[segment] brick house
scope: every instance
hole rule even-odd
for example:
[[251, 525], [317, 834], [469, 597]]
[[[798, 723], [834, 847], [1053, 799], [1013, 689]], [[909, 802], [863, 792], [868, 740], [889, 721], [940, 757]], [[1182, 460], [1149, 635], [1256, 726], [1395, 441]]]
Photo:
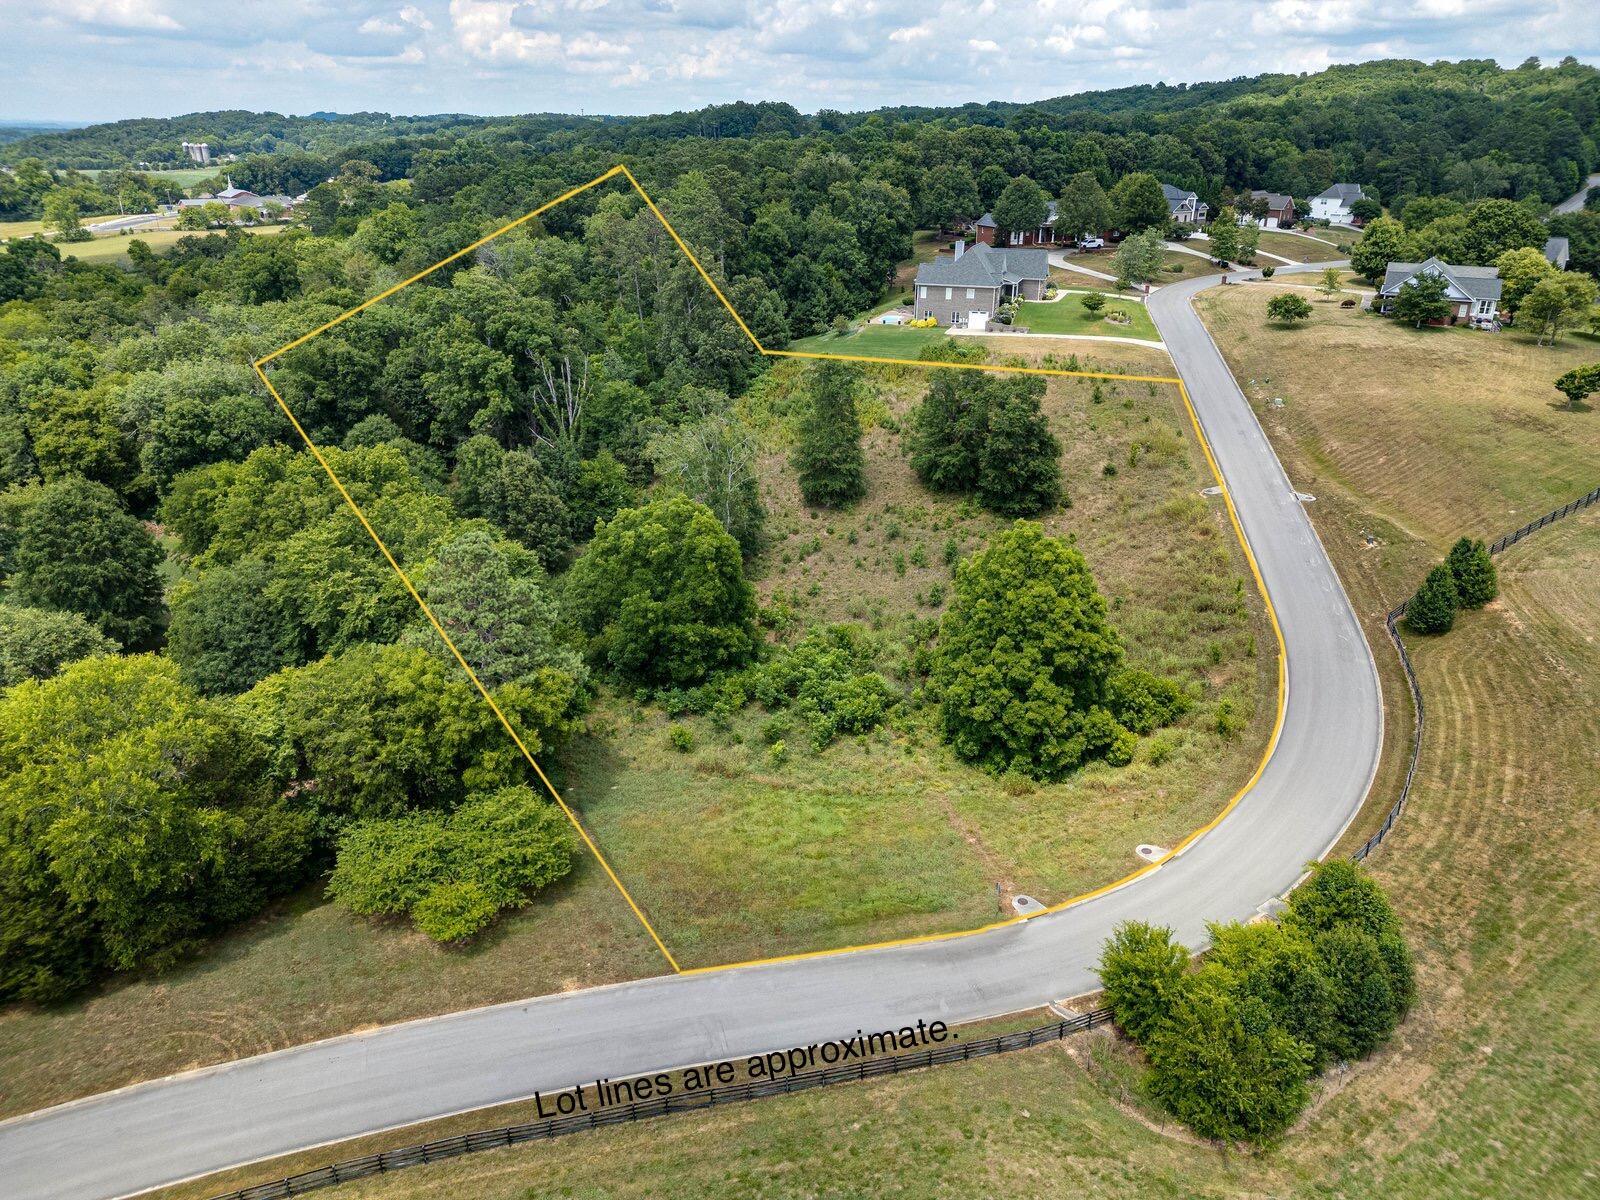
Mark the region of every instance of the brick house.
[[[1036, 245], [1057, 245], [1057, 235], [1054, 226], [1058, 213], [1057, 201], [1050, 199], [1045, 223], [1032, 230], [1010, 231], [1006, 245], [1014, 247], [1024, 247]], [[986, 212], [972, 224], [976, 243], [991, 246], [995, 245], [999, 230], [991, 212]]]
[[943, 324], [953, 325], [966, 324], [971, 313], [994, 317], [1002, 303], [1012, 299], [1042, 300], [1048, 275], [1048, 251], [1041, 248], [997, 248], [982, 242], [967, 249], [962, 240], [951, 257], [941, 257], [920, 265], [914, 285], [913, 304], [917, 319], [933, 318]]

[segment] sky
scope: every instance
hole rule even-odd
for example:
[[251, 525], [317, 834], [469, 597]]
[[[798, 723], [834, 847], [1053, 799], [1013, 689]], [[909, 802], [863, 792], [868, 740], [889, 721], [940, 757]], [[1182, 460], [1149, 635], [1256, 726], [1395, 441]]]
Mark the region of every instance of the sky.
[[1022, 101], [1126, 84], [1213, 80], [1272, 71], [1305, 71], [1374, 58], [1493, 58], [1510, 67], [1535, 54], [1551, 65], [1566, 54], [1600, 65], [1600, 27], [1594, 0], [782, 0], [351, 0], [0, 0], [0, 119], [86, 122], [232, 108], [292, 112], [372, 110], [396, 113], [663, 112], [737, 100], [786, 100], [804, 111], [869, 109], [899, 103], [948, 105], [992, 99]]

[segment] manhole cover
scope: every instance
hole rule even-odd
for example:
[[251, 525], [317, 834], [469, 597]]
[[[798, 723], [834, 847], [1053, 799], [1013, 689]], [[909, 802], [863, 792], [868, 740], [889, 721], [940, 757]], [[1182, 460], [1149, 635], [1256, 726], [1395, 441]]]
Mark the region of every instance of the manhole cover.
[[1038, 900], [1028, 895], [1017, 895], [1012, 900], [1012, 906], [1018, 915], [1027, 915], [1045, 911], [1045, 906]]
[[1151, 844], [1141, 844], [1135, 847], [1136, 855], [1148, 862], [1158, 861], [1168, 853], [1165, 848]]

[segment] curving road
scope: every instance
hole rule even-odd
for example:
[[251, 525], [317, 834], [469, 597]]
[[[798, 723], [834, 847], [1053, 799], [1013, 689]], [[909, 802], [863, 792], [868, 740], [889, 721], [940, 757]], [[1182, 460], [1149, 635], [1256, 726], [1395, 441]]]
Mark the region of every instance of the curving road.
[[1063, 911], [970, 937], [694, 975], [663, 977], [443, 1016], [312, 1044], [112, 1092], [0, 1124], [0, 1190], [15, 1200], [101, 1200], [277, 1154], [608, 1077], [620, 1077], [938, 1018], [952, 1023], [1010, 1012], [1090, 989], [1100, 944], [1116, 923], [1133, 917], [1169, 924], [1191, 945], [1203, 943], [1206, 921], [1246, 918], [1293, 883], [1307, 861], [1324, 854], [1359, 808], [1375, 769], [1383, 732], [1379, 684], [1366, 642], [1336, 575], [1263, 433], [1189, 303], [1214, 277], [1164, 286], [1148, 300], [1209, 437], [1280, 618], [1288, 651], [1286, 715], [1276, 747], [1258, 782], [1223, 822], [1163, 867], [1118, 890]]

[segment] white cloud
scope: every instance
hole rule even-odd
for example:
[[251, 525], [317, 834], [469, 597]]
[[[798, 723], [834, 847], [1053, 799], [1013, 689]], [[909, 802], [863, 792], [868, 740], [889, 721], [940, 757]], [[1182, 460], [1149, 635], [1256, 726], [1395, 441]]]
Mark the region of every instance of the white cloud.
[[81, 23], [125, 30], [180, 31], [185, 27], [150, 0], [59, 0], [53, 7], [56, 14]]

